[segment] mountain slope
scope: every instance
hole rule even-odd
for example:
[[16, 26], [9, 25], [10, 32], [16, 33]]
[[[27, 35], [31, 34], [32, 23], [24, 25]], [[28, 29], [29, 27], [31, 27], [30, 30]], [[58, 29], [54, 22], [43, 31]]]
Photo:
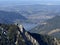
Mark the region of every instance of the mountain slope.
[[17, 20], [24, 21], [28, 19], [26, 18], [20, 14], [15, 12], [10, 12], [4, 11], [0, 11], [0, 23], [12, 23]]
[[35, 4], [36, 5], [32, 4], [34, 5], [18, 5], [12, 6], [8, 7], [10, 6], [4, 7], [0, 7], [0, 10], [4, 10], [9, 11], [19, 12], [21, 14], [35, 23], [35, 22], [38, 23], [39, 23], [48, 19], [51, 19], [53, 16], [58, 15], [60, 14], [60, 5], [47, 5]]
[[[38, 41], [39, 45], [59, 45], [59, 41], [56, 38], [46, 35], [37, 34], [37, 33], [30, 33], [30, 32], [27, 32], [27, 31], [24, 33], [24, 32], [22, 32], [22, 34], [21, 33], [19, 34], [18, 30], [19, 31], [19, 27], [13, 24], [13, 25], [0, 24], [0, 37], [2, 37], [2, 38], [0, 38], [0, 43], [1, 45], [17, 45], [15, 43], [17, 39], [19, 40], [17, 41], [18, 43], [17, 43], [18, 45], [28, 45], [26, 44], [26, 40], [25, 41], [23, 37], [22, 34], [26, 34], [27, 35], [27, 37], [30, 37], [30, 40], [33, 42], [35, 42], [35, 44], [30, 44], [30, 45], [36, 45], [36, 41], [32, 41], [34, 37], [34, 40], [37, 40]], [[25, 31], [25, 29], [23, 28], [23, 31]], [[30, 34], [30, 36], [28, 35], [27, 34]], [[26, 33], [28, 33], [26, 34]], [[19, 36], [17, 37], [17, 36]], [[31, 36], [31, 37], [30, 37]], [[33, 38], [32, 37], [33, 37]], [[28, 38], [27, 39], [28, 39]]]
[[[42, 25], [39, 25], [32, 29], [30, 32], [43, 34], [48, 34], [49, 32], [53, 32], [53, 30], [55, 30], [59, 29], [60, 31], [60, 16], [55, 16], [55, 17], [46, 21], [46, 24]], [[59, 30], [57, 33], [57, 31], [51, 34], [51, 35], [59, 33], [60, 34], [59, 31], [60, 32]], [[58, 35], [54, 35], [57, 37]], [[60, 36], [59, 34], [59, 38]]]

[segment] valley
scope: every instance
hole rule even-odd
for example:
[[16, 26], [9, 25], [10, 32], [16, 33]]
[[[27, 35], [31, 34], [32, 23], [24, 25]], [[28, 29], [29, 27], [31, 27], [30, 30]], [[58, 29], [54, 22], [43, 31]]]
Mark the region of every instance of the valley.
[[60, 6], [60, 5], [42, 5], [36, 4], [34, 5], [20, 5], [8, 6], [10, 7], [7, 6], [3, 7], [1, 6], [0, 10], [11, 12], [11, 11], [14, 12], [20, 13], [20, 14], [24, 16], [30, 20], [34, 23], [39, 23], [52, 18], [55, 16], [60, 14], [60, 8], [59, 10]]
[[[48, 5], [34, 4], [36, 5], [32, 4], [34, 5], [19, 5], [5, 6], [0, 6], [0, 33], [1, 43], [0, 41], [1, 45], [5, 45], [4, 44], [6, 45], [7, 42], [7, 45], [18, 45], [16, 44], [21, 45], [60, 45], [60, 5]], [[21, 25], [24, 27], [21, 28], [17, 25]]]

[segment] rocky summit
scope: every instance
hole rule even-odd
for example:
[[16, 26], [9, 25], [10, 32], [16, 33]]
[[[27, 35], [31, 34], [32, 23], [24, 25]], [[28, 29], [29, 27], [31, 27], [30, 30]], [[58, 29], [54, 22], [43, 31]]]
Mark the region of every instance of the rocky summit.
[[43, 35], [35, 33], [31, 33], [25, 30], [23, 26], [21, 25], [15, 25], [11, 24], [7, 25], [8, 24], [0, 24], [0, 45], [60, 45], [60, 40], [57, 39], [57, 38], [46, 35]]

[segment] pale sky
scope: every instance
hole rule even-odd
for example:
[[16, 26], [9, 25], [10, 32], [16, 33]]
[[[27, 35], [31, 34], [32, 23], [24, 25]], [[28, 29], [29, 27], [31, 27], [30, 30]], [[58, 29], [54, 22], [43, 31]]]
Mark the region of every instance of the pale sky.
[[41, 4], [54, 5], [60, 5], [60, 0], [0, 0], [0, 4]]
[[60, 1], [60, 0], [0, 0], [1, 1]]

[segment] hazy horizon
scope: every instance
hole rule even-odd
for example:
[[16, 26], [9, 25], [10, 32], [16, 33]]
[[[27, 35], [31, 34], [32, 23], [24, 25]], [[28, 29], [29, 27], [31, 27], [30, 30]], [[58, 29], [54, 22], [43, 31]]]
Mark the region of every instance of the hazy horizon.
[[38, 4], [51, 5], [60, 5], [60, 0], [0, 0], [0, 5], [15, 5], [20, 4], [18, 5], [22, 4], [20, 5], [29, 4], [27, 5], [32, 4]]

